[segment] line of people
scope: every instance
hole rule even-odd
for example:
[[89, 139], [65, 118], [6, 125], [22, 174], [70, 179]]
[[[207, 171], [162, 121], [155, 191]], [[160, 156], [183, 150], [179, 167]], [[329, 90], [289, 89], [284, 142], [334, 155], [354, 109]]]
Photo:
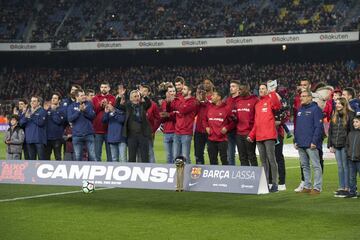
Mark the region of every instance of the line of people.
[[[105, 143], [107, 161], [134, 162], [146, 162], [155, 163], [154, 144], [155, 133], [160, 128], [164, 136], [163, 140], [167, 163], [173, 163], [175, 158], [181, 155], [186, 159], [187, 163], [191, 163], [190, 144], [194, 142], [195, 164], [204, 164], [204, 154], [206, 146], [211, 164], [219, 164], [219, 156], [222, 165], [235, 165], [235, 153], [237, 147], [241, 166], [258, 166], [255, 150], [258, 147], [261, 163], [264, 168], [271, 193], [286, 189], [286, 177], [283, 145], [285, 134], [288, 130], [285, 123], [289, 118], [289, 112], [276, 90], [267, 83], [259, 84], [259, 96], [251, 95], [249, 84], [234, 80], [230, 82], [229, 96], [225, 96], [224, 89], [216, 89], [211, 79], [204, 79], [195, 89], [188, 85], [183, 77], [178, 76], [173, 83], [162, 83], [162, 97], [159, 101], [159, 105], [151, 99], [151, 90], [149, 86], [139, 86], [130, 92], [122, 85], [118, 85], [116, 96], [110, 94], [110, 84], [106, 82], [101, 83], [99, 94], [95, 95], [94, 91], [84, 92], [79, 85], [72, 85], [69, 97], [61, 100], [60, 94], [54, 93], [50, 102], [42, 103], [41, 97], [31, 96], [30, 107], [24, 99], [19, 101], [18, 108], [11, 117], [11, 127], [6, 135], [7, 159], [21, 159], [22, 143], [25, 142], [24, 159], [49, 159], [53, 151], [56, 160], [62, 160], [61, 151], [64, 140], [66, 141], [64, 159], [81, 161], [85, 159], [92, 161], [101, 161], [102, 149]], [[341, 95], [328, 86], [318, 86], [315, 92], [311, 92], [311, 82], [302, 78], [294, 104], [294, 116], [295, 132], [294, 143], [299, 152], [302, 176], [302, 181], [296, 191], [317, 194], [321, 192], [323, 167], [322, 152], [322, 144], [324, 137], [323, 117], [331, 119], [329, 134], [329, 146], [336, 155], [338, 162], [344, 166], [342, 171], [345, 176], [347, 167], [339, 159], [344, 159], [344, 149], [337, 151], [344, 145], [332, 145], [336, 120], [339, 116], [336, 96]], [[345, 88], [341, 94], [351, 107], [355, 117], [359, 110], [359, 99], [354, 99], [355, 93], [352, 88]], [[350, 191], [349, 181], [344, 180], [336, 194]], [[310, 161], [314, 169], [314, 187], [311, 186]], [[348, 129], [342, 138], [343, 143], [350, 130], [351, 121], [347, 120]], [[338, 144], [338, 129], [335, 143]], [[334, 95], [334, 99], [329, 99], [330, 94]]]

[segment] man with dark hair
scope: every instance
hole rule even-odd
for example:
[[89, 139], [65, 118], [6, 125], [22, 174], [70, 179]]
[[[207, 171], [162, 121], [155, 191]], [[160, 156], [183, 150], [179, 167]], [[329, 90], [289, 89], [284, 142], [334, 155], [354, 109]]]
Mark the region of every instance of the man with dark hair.
[[[234, 115], [236, 114], [235, 109], [235, 105], [239, 98], [240, 85], [240, 81], [236, 80], [232, 80], [231, 82], [230, 80], [230, 94], [227, 98], [226, 101], [227, 107], [233, 110]], [[228, 132], [228, 161], [229, 165], [235, 165], [235, 160], [236, 140], [236, 129], [232, 130], [233, 131]]]
[[92, 89], [87, 89], [85, 92], [85, 93], [87, 97], [87, 101], [92, 102], [92, 101], [95, 96], [95, 91]]
[[[151, 107], [151, 101], [147, 96], [143, 97], [143, 92], [141, 92], [143, 89], [139, 90], [134, 90], [130, 92], [130, 101], [126, 103], [124, 92], [119, 97], [121, 103], [117, 105], [119, 109], [125, 111], [125, 119], [123, 131], [123, 137], [127, 138], [128, 144], [129, 162], [136, 162], [137, 156], [137, 152], [140, 151], [140, 158], [142, 162], [149, 163], [149, 142], [152, 136], [152, 131], [151, 126], [147, 118], [146, 114], [147, 110]], [[144, 100], [142, 102], [142, 97]]]
[[182, 90], [185, 85], [185, 79], [183, 77], [179, 76], [178, 75], [175, 79], [176, 96], [176, 97], [181, 98], [182, 98]]
[[[147, 111], [147, 118], [151, 126], [152, 132], [152, 136], [149, 142], [149, 162], [151, 163], [155, 163], [154, 144], [154, 140], [156, 132], [160, 125], [160, 116], [159, 109], [157, 105], [154, 101], [150, 100], [151, 104], [150, 108]], [[143, 92], [143, 97], [147, 97], [150, 99], [151, 92], [151, 88], [147, 85], [141, 85], [140, 87], [142, 94]]]
[[210, 104], [213, 93], [213, 87], [214, 89], [213, 82], [209, 78], [205, 78], [203, 82], [197, 87], [196, 94], [196, 98], [199, 103], [197, 109], [197, 114], [195, 127], [194, 140], [194, 146], [195, 158], [196, 164], [204, 164], [204, 153], [205, 147], [207, 140], [207, 136], [205, 128], [203, 124], [208, 105]]
[[176, 93], [175, 87], [172, 85], [168, 85], [167, 88], [166, 94], [166, 98], [162, 101], [160, 105], [161, 109], [160, 116], [161, 116], [162, 130], [164, 134], [164, 140], [163, 140], [166, 153], [166, 155], [167, 163], [170, 164], [174, 163], [173, 152], [174, 133], [175, 131], [175, 118], [170, 118], [170, 114], [167, 111], [168, 107], [170, 109], [171, 102], [174, 101]]
[[231, 116], [232, 114], [232, 109], [228, 108], [222, 100], [226, 94], [219, 90], [215, 90], [212, 95], [212, 103], [208, 107], [204, 118], [203, 119], [203, 124], [205, 128], [208, 135], [208, 153], [211, 165], [218, 165], [218, 154], [220, 154], [220, 158], [223, 165], [228, 165], [227, 156], [227, 132], [231, 130], [236, 126]]
[[[22, 115], [24, 115], [26, 113], [28, 106], [28, 101], [25, 99], [19, 99], [18, 102], [18, 112], [15, 114], [19, 115], [19, 119], [21, 119]], [[29, 159], [28, 148], [27, 150], [26, 143], [26, 138], [23, 143], [23, 150], [24, 158], [22, 159]], [[24, 131], [26, 130], [22, 127], [22, 128]], [[20, 126], [20, 123], [19, 124]]]
[[26, 110], [25, 114], [21, 114], [20, 124], [25, 130], [25, 137], [29, 155], [29, 160], [45, 160], [45, 146], [47, 142], [46, 131], [46, 111], [41, 107], [42, 101], [41, 97], [36, 96], [32, 96], [30, 103], [30, 108]]
[[356, 98], [356, 92], [354, 88], [350, 87], [347, 87], [343, 89], [342, 96], [343, 97], [347, 99], [351, 108], [355, 113], [355, 115], [360, 115], [360, 100]]
[[47, 142], [45, 150], [46, 160], [50, 160], [51, 154], [54, 150], [54, 155], [56, 160], [62, 160], [61, 153], [61, 148], [63, 141], [63, 136], [65, 125], [65, 109], [60, 106], [61, 95], [55, 91], [52, 96], [51, 103], [50, 107], [44, 108], [47, 113], [47, 121], [46, 125], [47, 133]]
[[181, 155], [185, 157], [188, 162], [186, 163], [191, 163], [190, 154], [191, 143], [193, 132], [193, 126], [196, 113], [197, 103], [196, 99], [192, 95], [192, 89], [190, 86], [184, 85], [182, 89], [182, 99], [178, 101], [173, 101], [172, 111], [176, 118], [175, 125], [175, 132], [173, 149], [174, 159]]
[[82, 89], [80, 85], [76, 84], [73, 84], [72, 83], [70, 92], [67, 98], [62, 99], [61, 105], [66, 108], [71, 104], [76, 101], [74, 94], [76, 90], [80, 90]]
[[104, 114], [105, 108], [108, 104], [115, 105], [115, 97], [109, 93], [111, 88], [109, 82], [102, 82], [100, 85], [100, 93], [95, 96], [92, 100], [93, 105], [96, 116], [93, 122], [93, 125], [95, 133], [95, 149], [96, 161], [101, 161], [103, 143], [105, 142], [106, 149], [107, 161], [112, 161], [110, 147], [107, 141], [107, 132], [108, 124], [103, 124], [102, 119]]
[[[301, 192], [304, 193], [319, 194], [322, 189], [322, 169], [320, 163], [319, 149], [322, 147], [323, 129], [323, 116], [322, 111], [316, 103], [312, 101], [312, 93], [308, 90], [301, 91], [301, 106], [296, 117], [297, 119], [297, 126], [295, 129], [295, 136], [294, 141], [295, 147], [299, 152], [301, 164], [304, 174], [304, 186]], [[311, 183], [311, 175], [310, 162], [311, 160], [314, 171], [314, 185], [312, 190]]]
[[239, 155], [241, 166], [258, 166], [255, 150], [256, 148], [256, 143], [247, 141], [247, 137], [253, 127], [255, 119], [255, 106], [259, 99], [254, 95], [250, 95], [250, 86], [246, 83], [241, 83], [239, 87], [239, 97], [235, 104], [234, 108], [236, 111], [237, 124], [236, 125], [236, 143]]
[[92, 122], [95, 117], [95, 112], [94, 112], [92, 104], [86, 100], [86, 96], [83, 90], [77, 89], [74, 93], [75, 99], [76, 97], [76, 102], [74, 102], [67, 108], [67, 112], [68, 120], [72, 125], [72, 137], [73, 145], [75, 156], [75, 161], [82, 161], [84, 144], [86, 145], [88, 153], [88, 157], [90, 161], [96, 161], [94, 146], [94, 131]]

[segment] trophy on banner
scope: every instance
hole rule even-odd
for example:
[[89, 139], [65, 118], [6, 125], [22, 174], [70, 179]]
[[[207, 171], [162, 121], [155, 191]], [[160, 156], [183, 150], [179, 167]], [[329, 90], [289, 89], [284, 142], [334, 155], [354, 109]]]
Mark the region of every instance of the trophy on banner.
[[183, 185], [184, 183], [184, 170], [186, 159], [186, 158], [182, 156], [178, 156], [175, 160], [176, 172], [177, 177], [176, 178], [176, 190], [177, 192], [181, 192], [184, 191]]

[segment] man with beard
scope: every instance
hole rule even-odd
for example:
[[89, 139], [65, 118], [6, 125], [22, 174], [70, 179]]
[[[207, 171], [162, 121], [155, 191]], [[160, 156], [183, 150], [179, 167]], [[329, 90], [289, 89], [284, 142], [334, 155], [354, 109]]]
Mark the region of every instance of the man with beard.
[[255, 150], [256, 148], [256, 143], [247, 141], [247, 137], [253, 127], [255, 118], [255, 105], [260, 100], [254, 95], [250, 95], [250, 87], [247, 83], [242, 83], [239, 87], [239, 97], [235, 104], [236, 116], [237, 120], [236, 129], [236, 143], [239, 155], [241, 166], [258, 166]]
[[101, 161], [103, 143], [105, 142], [106, 149], [107, 161], [112, 161], [110, 148], [107, 139], [107, 132], [108, 124], [103, 124], [102, 120], [105, 110], [105, 108], [108, 104], [115, 105], [115, 97], [109, 93], [111, 88], [109, 82], [102, 82], [100, 86], [100, 93], [95, 96], [92, 100], [92, 102], [96, 116], [93, 122], [93, 125], [95, 133], [95, 149], [96, 161]]

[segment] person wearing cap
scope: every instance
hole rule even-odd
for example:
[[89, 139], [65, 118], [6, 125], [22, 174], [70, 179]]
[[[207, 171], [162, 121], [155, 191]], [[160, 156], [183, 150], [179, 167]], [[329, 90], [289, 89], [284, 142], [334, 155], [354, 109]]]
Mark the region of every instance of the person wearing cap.
[[17, 115], [11, 115], [9, 118], [10, 122], [10, 126], [5, 135], [6, 153], [6, 159], [9, 160], [20, 160], [24, 141], [25, 137], [24, 131], [18, 124], [19, 120], [19, 116]]

